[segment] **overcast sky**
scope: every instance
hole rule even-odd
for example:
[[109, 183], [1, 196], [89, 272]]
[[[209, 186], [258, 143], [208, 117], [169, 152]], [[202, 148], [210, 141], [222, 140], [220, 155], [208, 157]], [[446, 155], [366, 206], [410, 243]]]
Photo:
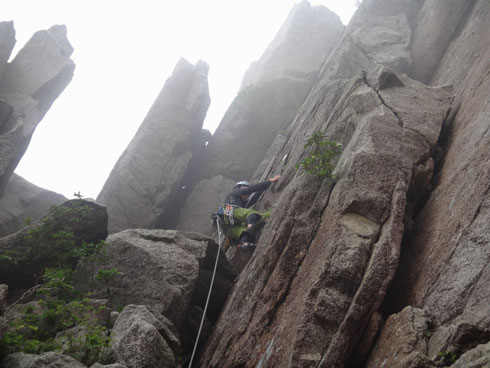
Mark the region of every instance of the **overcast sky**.
[[[28, 149], [15, 172], [35, 184], [73, 198], [73, 193], [79, 191], [86, 197], [96, 198], [114, 165], [132, 138], [179, 59], [183, 57], [193, 63], [200, 59], [211, 65], [208, 77], [211, 103], [203, 126], [213, 132], [238, 91], [242, 76], [253, 61], [258, 60], [276, 34], [292, 7], [300, 0], [162, 0], [156, 1], [96, 0], [2, 0], [2, 21], [13, 20], [17, 39], [14, 55], [36, 31], [46, 29], [55, 24], [66, 24], [68, 31], [68, 38], [75, 50], [72, 57], [76, 65], [74, 78], [37, 127]], [[311, 5], [324, 5], [339, 15], [343, 23], [347, 24], [355, 9], [355, 0], [311, 0]]]

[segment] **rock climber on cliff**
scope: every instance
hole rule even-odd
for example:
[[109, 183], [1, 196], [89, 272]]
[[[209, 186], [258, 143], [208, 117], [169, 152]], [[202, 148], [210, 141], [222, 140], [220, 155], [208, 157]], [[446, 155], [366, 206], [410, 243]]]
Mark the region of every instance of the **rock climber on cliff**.
[[218, 210], [216, 218], [219, 222], [226, 236], [231, 240], [238, 241], [238, 247], [242, 250], [252, 250], [256, 248], [255, 240], [258, 230], [263, 227], [265, 223], [262, 219], [270, 216], [270, 212], [264, 212], [262, 213], [250, 208], [258, 198], [257, 194], [254, 201], [251, 197], [254, 193], [258, 194], [264, 191], [273, 183], [279, 181], [280, 175], [277, 175], [272, 178], [264, 181], [257, 184], [251, 185], [246, 181], [241, 181], [235, 184], [234, 188], [226, 197], [224, 203]]

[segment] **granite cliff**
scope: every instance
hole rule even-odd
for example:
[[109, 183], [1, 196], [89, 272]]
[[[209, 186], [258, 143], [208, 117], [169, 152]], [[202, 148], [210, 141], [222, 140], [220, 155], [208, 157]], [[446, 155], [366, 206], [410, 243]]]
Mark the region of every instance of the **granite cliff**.
[[[105, 325], [112, 330], [112, 367], [177, 367], [188, 362], [213, 269], [213, 258], [220, 255], [217, 277], [195, 367], [485, 367], [490, 365], [490, 193], [490, 35], [490, 3], [486, 0], [364, 0], [345, 29], [329, 10], [302, 2], [294, 7], [274, 41], [244, 77], [241, 89], [213, 136], [200, 129], [209, 103], [206, 63], [179, 62], [130, 145], [118, 162], [98, 199], [107, 205], [110, 235], [107, 239], [107, 258], [88, 263], [81, 259], [76, 265], [77, 285], [103, 301], [115, 317]], [[257, 181], [265, 175], [280, 174], [281, 178], [257, 202], [257, 209], [272, 209], [254, 253], [240, 254], [232, 246], [225, 255], [211, 238], [182, 229], [211, 234], [209, 214], [238, 179]], [[296, 165], [310, 153], [304, 144], [317, 131], [342, 144], [342, 153], [336, 158], [333, 178], [313, 176]], [[7, 368], [32, 362], [78, 367], [82, 364], [56, 352], [31, 356], [17, 352], [3, 360]], [[92, 284], [99, 267], [122, 270], [108, 285]], [[20, 240], [30, 228], [1, 239], [1, 249], [25, 248]], [[107, 214], [103, 208], [92, 203], [98, 214], [97, 240], [107, 236]], [[34, 275], [19, 278], [5, 272], [0, 281], [14, 286]], [[6, 294], [6, 287], [0, 287], [0, 315]], [[0, 318], [0, 334], [7, 330], [6, 315]], [[92, 226], [88, 216], [81, 226]]]

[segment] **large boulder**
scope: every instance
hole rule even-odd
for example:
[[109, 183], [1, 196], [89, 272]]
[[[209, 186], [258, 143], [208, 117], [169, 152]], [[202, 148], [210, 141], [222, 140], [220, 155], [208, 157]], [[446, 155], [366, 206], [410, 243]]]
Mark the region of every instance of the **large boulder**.
[[[13, 234], [0, 239], [0, 252], [2, 256], [2, 266], [0, 270], [0, 281], [7, 284], [13, 289], [32, 286], [42, 272], [44, 268], [57, 266], [59, 257], [65, 257], [72, 249], [73, 245], [79, 245], [84, 242], [91, 243], [98, 243], [107, 237], [107, 209], [93, 202], [82, 200], [71, 200], [51, 209], [42, 219], [28, 226]], [[67, 260], [76, 263], [77, 257]]]
[[[82, 287], [93, 292], [95, 296], [104, 297], [109, 293], [111, 301], [115, 306], [133, 304], [144, 305], [167, 317], [180, 329], [186, 318], [187, 309], [192, 304], [204, 307], [205, 297], [200, 294], [208, 289], [209, 281], [208, 276], [214, 267], [214, 261], [219, 247], [212, 239], [196, 234], [165, 230], [155, 230], [133, 229], [110, 235], [107, 240], [107, 256], [95, 262], [81, 262], [77, 267], [77, 273]], [[221, 253], [216, 281], [223, 287], [213, 289], [215, 316], [219, 313], [236, 274], [223, 253]], [[99, 269], [115, 269], [120, 273], [107, 283], [93, 282]]]
[[[9, 179], [27, 148], [34, 130], [52, 104], [72, 79], [75, 65], [70, 58], [73, 49], [66, 37], [66, 26], [54, 26], [47, 30], [37, 32], [19, 52], [12, 62], [2, 67], [4, 71], [0, 76], [0, 197], [4, 191]], [[13, 32], [3, 30], [3, 35], [7, 35], [6, 45], [0, 45], [0, 49], [5, 47], [9, 48], [13, 41], [8, 41], [8, 35]], [[10, 24], [1, 26], [10, 29]]]
[[130, 368], [173, 368], [178, 366], [178, 357], [180, 357], [180, 345], [178, 336], [172, 323], [159, 313], [153, 313], [144, 306], [132, 305], [127, 305], [118, 318], [112, 332], [112, 339], [111, 344], [116, 356], [117, 361]]
[[109, 231], [112, 233], [131, 228], [153, 228], [164, 214], [165, 207], [179, 196], [185, 184], [183, 183], [191, 161], [205, 145], [203, 139], [202, 126], [210, 100], [207, 81], [208, 65], [201, 60], [194, 65], [182, 58], [177, 64], [172, 75], [167, 81], [136, 134], [116, 164], [96, 200], [107, 205], [109, 213]]
[[14, 173], [11, 177], [5, 191], [0, 199], [0, 237], [9, 235], [19, 230], [28, 224], [39, 220], [54, 205], [58, 205], [68, 200], [63, 195], [41, 188], [31, 183]]
[[383, 365], [395, 368], [402, 368], [431, 366], [429, 360], [425, 354], [427, 350], [427, 342], [430, 335], [430, 322], [426, 318], [423, 311], [412, 307], [407, 307], [402, 311], [395, 315], [390, 316], [386, 322], [381, 335], [365, 367], [379, 367]]
[[2, 362], [4, 368], [86, 368], [86, 366], [80, 362], [68, 356], [54, 352], [49, 352], [39, 355], [20, 353], [15, 353], [7, 356]]
[[281, 28], [259, 60], [251, 65], [243, 79], [240, 91], [227, 111], [206, 148], [202, 163], [197, 169], [195, 190], [191, 192], [182, 208], [176, 229], [197, 231], [210, 235], [212, 231], [209, 220], [210, 214], [216, 210], [217, 206], [232, 188], [231, 184], [241, 180], [248, 180], [256, 170], [273, 141], [275, 136], [290, 123], [310, 92], [323, 65], [336, 44], [344, 29], [339, 17], [323, 6], [311, 6], [308, 2], [304, 1], [294, 6]]

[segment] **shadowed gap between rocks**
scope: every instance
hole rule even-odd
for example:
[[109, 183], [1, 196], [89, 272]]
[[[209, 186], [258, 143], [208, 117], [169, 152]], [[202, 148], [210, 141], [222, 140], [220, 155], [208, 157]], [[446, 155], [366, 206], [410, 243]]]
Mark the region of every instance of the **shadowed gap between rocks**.
[[[179, 221], [181, 210], [185, 203], [190, 193], [192, 193], [199, 179], [199, 168], [203, 165], [205, 154], [206, 145], [212, 134], [206, 135], [204, 130], [201, 130], [200, 135], [196, 138], [190, 139], [179, 148], [179, 150], [184, 147], [189, 147], [192, 153], [192, 157], [190, 161], [186, 172], [181, 182], [173, 184], [171, 192], [167, 198], [162, 204], [158, 204], [158, 207], [164, 209], [152, 227], [156, 229], [175, 229]], [[196, 139], [198, 143], [194, 143]]]
[[410, 218], [405, 218], [405, 228], [400, 249], [400, 258], [398, 270], [383, 303], [379, 309], [385, 322], [390, 315], [401, 312], [407, 306], [404, 301], [403, 291], [400, 287], [400, 280], [406, 273], [410, 272], [410, 253], [408, 247], [411, 242], [415, 231], [407, 226], [408, 221], [411, 227], [415, 222], [429, 200], [433, 191], [439, 185], [439, 174], [444, 162], [445, 156], [448, 148], [447, 146], [452, 134], [453, 123], [459, 111], [460, 106], [460, 102], [454, 100], [443, 123], [433, 156], [434, 162], [434, 169], [432, 177], [429, 184], [425, 189], [424, 193], [420, 197], [413, 205], [413, 212]]

